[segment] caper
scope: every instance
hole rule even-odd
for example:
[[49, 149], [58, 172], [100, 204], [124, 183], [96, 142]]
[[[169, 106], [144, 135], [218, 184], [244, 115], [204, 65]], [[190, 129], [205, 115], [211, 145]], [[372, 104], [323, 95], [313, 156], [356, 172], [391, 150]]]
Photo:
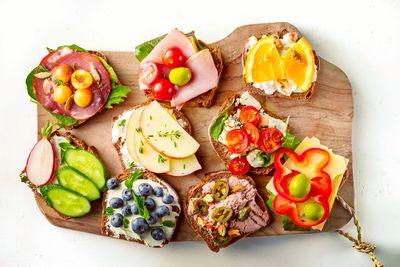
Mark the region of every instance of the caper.
[[214, 210], [211, 216], [213, 220], [220, 223], [224, 223], [228, 221], [231, 217], [233, 215], [233, 211], [231, 208], [225, 207], [219, 207]]
[[217, 180], [212, 188], [211, 192], [214, 199], [214, 200], [219, 201], [221, 201], [225, 199], [228, 195], [229, 191], [229, 187], [228, 183], [224, 180]]
[[195, 212], [201, 215], [202, 216], [204, 216], [208, 214], [208, 206], [207, 202], [201, 199], [197, 199], [193, 201], [193, 205]]
[[248, 217], [250, 213], [251, 209], [250, 207], [245, 207], [241, 209], [240, 209], [237, 215], [237, 219], [240, 221], [245, 221]]

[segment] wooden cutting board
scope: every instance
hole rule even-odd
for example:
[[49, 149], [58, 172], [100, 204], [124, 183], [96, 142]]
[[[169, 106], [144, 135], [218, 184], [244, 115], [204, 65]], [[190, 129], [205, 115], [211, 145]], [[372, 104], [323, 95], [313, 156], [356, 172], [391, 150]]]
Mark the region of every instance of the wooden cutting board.
[[[321, 67], [318, 77], [315, 93], [309, 101], [296, 101], [274, 98], [258, 98], [264, 107], [282, 116], [290, 116], [290, 123], [293, 133], [300, 138], [307, 136], [317, 136], [322, 143], [332, 148], [334, 152], [344, 156], [350, 159], [349, 166], [350, 176], [340, 189], [339, 193], [350, 205], [354, 207], [354, 195], [352, 165], [352, 128], [353, 106], [352, 91], [350, 83], [344, 72], [334, 65], [321, 58]], [[214, 152], [210, 144], [207, 131], [209, 123], [216, 114], [222, 102], [233, 93], [239, 93], [243, 91], [241, 52], [249, 36], [274, 32], [286, 28], [290, 31], [298, 31], [295, 27], [287, 23], [272, 23], [242, 26], [236, 29], [229, 36], [211, 45], [218, 46], [221, 50], [224, 62], [224, 68], [214, 105], [208, 109], [197, 107], [186, 107], [182, 110], [191, 122], [193, 127], [194, 137], [201, 145], [197, 155], [202, 166], [203, 170], [191, 175], [183, 177], [170, 177], [166, 175], [160, 175], [166, 180], [177, 190], [180, 196], [184, 197], [189, 187], [200, 182], [206, 173], [226, 169]], [[144, 101], [145, 97], [142, 92], [138, 90], [138, 71], [139, 63], [132, 52], [103, 51], [117, 73], [122, 83], [131, 86], [133, 90], [126, 101], [110, 110], [104, 111], [71, 132], [97, 148], [109, 171], [112, 176], [119, 174], [122, 170], [111, 141], [111, 134], [112, 118], [116, 116], [125, 110]], [[36, 198], [39, 208], [49, 221], [54, 225], [71, 229], [100, 234], [101, 205], [100, 201], [92, 203], [92, 211], [86, 216], [76, 219], [64, 219], [46, 205], [41, 198]], [[335, 204], [323, 231], [332, 231], [342, 227], [352, 218], [341, 206]], [[189, 226], [182, 214], [174, 239], [175, 241], [199, 239]], [[293, 234], [295, 232], [285, 232], [279, 221], [275, 220], [271, 225], [253, 234], [253, 236], [263, 236]], [[42, 128], [48, 119], [52, 119], [42, 108], [38, 106], [38, 129]], [[261, 193], [265, 191], [265, 186], [271, 178], [264, 176], [253, 176]]]

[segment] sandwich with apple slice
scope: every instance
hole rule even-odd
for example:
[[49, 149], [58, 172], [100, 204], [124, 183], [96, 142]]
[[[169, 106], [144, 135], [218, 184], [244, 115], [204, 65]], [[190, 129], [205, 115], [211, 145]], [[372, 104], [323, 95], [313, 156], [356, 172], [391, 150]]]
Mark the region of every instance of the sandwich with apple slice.
[[112, 142], [118, 154], [123, 169], [139, 168], [148, 170], [154, 173], [164, 173], [174, 176], [184, 176], [192, 173], [202, 168], [195, 155], [200, 145], [191, 135], [192, 129], [189, 121], [182, 112], [165, 104], [161, 104], [154, 100], [136, 106], [124, 112], [114, 119], [112, 129]]

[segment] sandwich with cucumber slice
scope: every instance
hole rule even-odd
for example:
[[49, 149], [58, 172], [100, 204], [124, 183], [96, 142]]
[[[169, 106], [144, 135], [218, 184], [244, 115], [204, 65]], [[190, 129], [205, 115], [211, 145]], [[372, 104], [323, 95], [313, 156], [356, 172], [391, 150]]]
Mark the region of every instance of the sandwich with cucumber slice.
[[28, 157], [26, 165], [20, 175], [21, 181], [27, 184], [32, 190], [36, 196], [44, 199], [46, 203], [63, 217], [80, 217], [90, 212], [91, 208], [91, 202], [101, 198], [101, 193], [106, 187], [106, 181], [108, 176], [107, 171], [95, 147], [89, 146], [82, 140], [69, 133], [62, 133], [58, 131], [53, 131], [54, 124], [48, 123], [42, 130], [42, 139], [38, 141], [32, 149]]

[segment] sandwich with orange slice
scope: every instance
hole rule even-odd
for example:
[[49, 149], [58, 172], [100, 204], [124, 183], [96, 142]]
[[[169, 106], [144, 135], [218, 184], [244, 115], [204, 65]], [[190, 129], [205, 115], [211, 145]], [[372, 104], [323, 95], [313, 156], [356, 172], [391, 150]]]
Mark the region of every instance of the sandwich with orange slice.
[[165, 173], [172, 176], [183, 176], [188, 175], [202, 168], [195, 155], [200, 145], [191, 135], [192, 131], [191, 124], [184, 114], [176, 109], [166, 104], [161, 104], [155, 100], [152, 100], [133, 107], [114, 118], [112, 130], [112, 142], [118, 154], [122, 166], [124, 170], [135, 169], [141, 169], [150, 171], [154, 173]]
[[275, 33], [271, 33], [260, 36], [250, 36], [248, 41], [245, 46], [243, 53], [243, 71], [246, 88], [249, 92], [265, 96], [279, 97], [304, 100], [310, 98], [314, 92], [317, 78], [317, 74], [320, 66], [319, 59], [307, 39], [296, 32], [290, 32], [285, 29]]

